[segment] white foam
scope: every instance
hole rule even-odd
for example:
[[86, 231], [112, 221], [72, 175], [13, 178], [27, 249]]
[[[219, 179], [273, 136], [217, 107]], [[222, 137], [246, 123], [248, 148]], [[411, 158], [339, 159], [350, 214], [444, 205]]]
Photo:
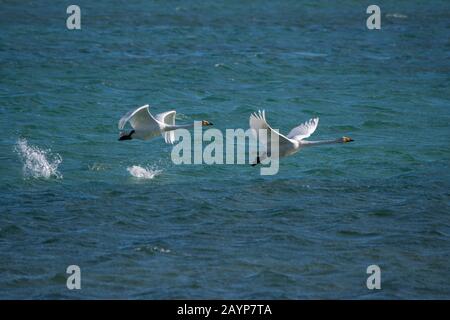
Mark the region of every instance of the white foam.
[[147, 167], [143, 167], [134, 165], [135, 166], [128, 167], [127, 169], [130, 174], [134, 177], [141, 179], [152, 179], [158, 175], [162, 172], [162, 170], [158, 170]]
[[21, 159], [23, 163], [23, 172], [25, 177], [40, 178], [45, 178], [47, 179], [53, 177], [60, 179], [62, 178], [62, 174], [58, 171], [58, 167], [62, 161], [62, 157], [58, 154], [52, 154], [50, 150], [43, 150], [36, 146], [29, 145], [26, 139], [19, 139], [15, 147], [15, 151], [17, 152]]

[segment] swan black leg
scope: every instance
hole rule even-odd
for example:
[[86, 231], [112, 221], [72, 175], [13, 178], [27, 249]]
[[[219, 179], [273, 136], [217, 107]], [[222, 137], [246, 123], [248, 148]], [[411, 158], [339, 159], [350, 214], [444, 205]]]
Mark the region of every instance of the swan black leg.
[[252, 166], [255, 166], [260, 163], [260, 158], [258, 155], [256, 163], [252, 164]]

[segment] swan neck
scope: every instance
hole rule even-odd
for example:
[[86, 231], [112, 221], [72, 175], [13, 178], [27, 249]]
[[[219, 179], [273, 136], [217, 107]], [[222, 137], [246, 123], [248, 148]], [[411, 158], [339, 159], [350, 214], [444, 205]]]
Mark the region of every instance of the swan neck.
[[186, 129], [194, 127], [194, 126], [193, 122], [192, 124], [178, 125], [167, 125], [165, 129], [167, 131], [172, 131], [177, 129], [186, 128]]
[[331, 144], [335, 144], [340, 143], [340, 140], [338, 139], [334, 139], [336, 140], [332, 140], [314, 141], [301, 141], [301, 145], [304, 146], [313, 146], [320, 145]]

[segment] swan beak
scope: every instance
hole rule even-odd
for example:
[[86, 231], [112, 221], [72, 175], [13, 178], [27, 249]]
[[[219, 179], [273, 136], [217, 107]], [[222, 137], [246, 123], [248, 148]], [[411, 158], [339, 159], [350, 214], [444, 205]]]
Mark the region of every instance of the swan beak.
[[353, 142], [354, 140], [352, 138], [348, 137], [343, 137], [343, 141], [344, 143]]

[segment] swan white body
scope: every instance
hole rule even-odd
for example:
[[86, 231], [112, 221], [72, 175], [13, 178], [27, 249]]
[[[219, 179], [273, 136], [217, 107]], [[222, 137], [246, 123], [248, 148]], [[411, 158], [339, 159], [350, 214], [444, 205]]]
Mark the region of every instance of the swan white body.
[[314, 118], [292, 129], [287, 136], [284, 135], [272, 129], [265, 119], [265, 110], [261, 111], [258, 111], [258, 113], [254, 113], [250, 116], [249, 123], [253, 133], [257, 137], [259, 130], [267, 130], [267, 137], [262, 136], [259, 138], [264, 140], [260, 142], [266, 145], [267, 153], [258, 156], [256, 164], [266, 158], [268, 153], [271, 152], [271, 148], [267, 141], [271, 141], [273, 135], [278, 135], [278, 157], [283, 157], [294, 154], [304, 147], [326, 144], [344, 143], [353, 141], [351, 138], [345, 137], [333, 140], [317, 141], [310, 141], [302, 140], [309, 137], [313, 134], [317, 127], [319, 122], [319, 118]]
[[120, 119], [118, 124], [119, 130], [123, 130], [127, 122], [130, 122], [133, 129], [132, 132], [124, 136], [134, 139], [148, 140], [161, 134], [167, 143], [173, 144], [175, 136], [173, 131], [180, 128], [190, 128], [194, 126], [194, 124], [180, 125], [175, 125], [176, 110], [160, 113], [155, 116], [152, 115], [149, 110], [149, 105], [147, 104], [129, 112]]

